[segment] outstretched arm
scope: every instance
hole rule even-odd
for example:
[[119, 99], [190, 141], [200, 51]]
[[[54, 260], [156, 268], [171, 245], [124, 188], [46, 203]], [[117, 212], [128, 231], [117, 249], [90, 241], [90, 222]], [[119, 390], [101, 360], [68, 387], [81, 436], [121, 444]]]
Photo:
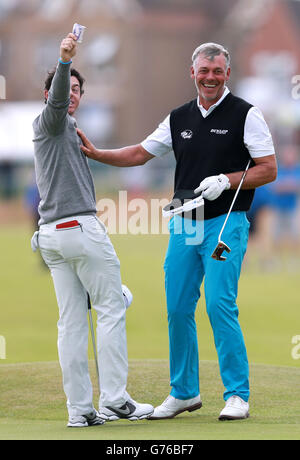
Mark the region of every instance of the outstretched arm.
[[101, 150], [96, 148], [89, 140], [86, 136], [81, 130], [77, 129], [77, 132], [81, 139], [83, 144], [80, 148], [84, 154], [90, 158], [100, 162], [114, 166], [123, 167], [137, 166], [142, 165], [154, 157], [154, 156], [145, 150], [140, 144], [124, 147], [119, 149], [107, 150]]
[[39, 122], [41, 129], [51, 135], [59, 134], [64, 128], [70, 100], [70, 69], [72, 58], [76, 53], [76, 45], [75, 36], [71, 33], [69, 33], [66, 38], [63, 39], [60, 46], [60, 57], [52, 83], [49, 91], [45, 90], [45, 96], [47, 100], [47, 104], [41, 115]]

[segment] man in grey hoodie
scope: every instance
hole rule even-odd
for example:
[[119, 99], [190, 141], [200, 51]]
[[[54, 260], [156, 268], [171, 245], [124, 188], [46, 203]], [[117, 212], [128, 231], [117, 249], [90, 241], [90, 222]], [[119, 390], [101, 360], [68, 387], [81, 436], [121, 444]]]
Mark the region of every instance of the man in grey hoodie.
[[[111, 421], [123, 418], [133, 420], [144, 419], [153, 413], [153, 407], [148, 404], [141, 404], [134, 401], [126, 391], [128, 367], [125, 312], [126, 308], [123, 295], [120, 271], [120, 263], [103, 224], [97, 217], [94, 185], [87, 159], [80, 149], [80, 141], [76, 131], [76, 122], [73, 117], [79, 105], [83, 91], [82, 87], [84, 80], [76, 70], [71, 68], [72, 59], [76, 53], [76, 35], [69, 34], [60, 45], [60, 58], [55, 72], [48, 81], [44, 92], [46, 103], [44, 110], [33, 122], [36, 178], [41, 200], [39, 206], [39, 232], [33, 237], [32, 246], [39, 247], [43, 257], [51, 272], [59, 309], [58, 334], [58, 350], [69, 417], [68, 427], [79, 427], [103, 424], [105, 420]], [[91, 382], [88, 369], [88, 334], [87, 303], [88, 295], [97, 314], [97, 333], [100, 386], [101, 393], [98, 413], [94, 408]]]

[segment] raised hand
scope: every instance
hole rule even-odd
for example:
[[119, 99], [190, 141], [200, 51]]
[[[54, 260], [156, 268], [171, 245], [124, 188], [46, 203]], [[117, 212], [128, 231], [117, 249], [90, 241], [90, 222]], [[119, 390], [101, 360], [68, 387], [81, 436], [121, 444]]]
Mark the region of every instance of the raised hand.
[[74, 34], [70, 33], [62, 40], [60, 47], [60, 57], [63, 62], [69, 62], [76, 53], [76, 37]]

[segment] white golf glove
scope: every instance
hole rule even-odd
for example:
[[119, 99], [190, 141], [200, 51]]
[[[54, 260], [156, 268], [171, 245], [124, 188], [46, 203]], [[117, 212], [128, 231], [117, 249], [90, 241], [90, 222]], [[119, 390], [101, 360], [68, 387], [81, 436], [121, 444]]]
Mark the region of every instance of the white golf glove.
[[202, 192], [202, 197], [206, 199], [211, 201], [217, 199], [221, 194], [224, 190], [228, 190], [230, 187], [230, 183], [228, 178], [225, 174], [221, 174], [217, 176], [210, 176], [204, 179], [200, 184], [194, 191], [195, 194]]

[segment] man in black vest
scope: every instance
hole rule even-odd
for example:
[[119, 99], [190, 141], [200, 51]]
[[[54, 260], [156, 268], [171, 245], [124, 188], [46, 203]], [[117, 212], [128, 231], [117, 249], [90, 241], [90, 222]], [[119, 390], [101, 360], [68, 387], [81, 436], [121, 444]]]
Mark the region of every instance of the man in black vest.
[[[195, 190], [205, 199], [204, 219], [197, 221], [197, 215], [176, 215], [169, 221], [170, 239], [164, 266], [169, 329], [171, 393], [161, 405], [156, 408], [150, 419], [172, 418], [181, 412], [199, 409], [202, 405], [199, 386], [199, 370], [197, 335], [194, 314], [200, 295], [200, 287], [204, 279], [206, 308], [213, 331], [222, 380], [225, 388], [224, 397], [226, 404], [219, 416], [220, 420], [245, 418], [249, 416], [249, 373], [246, 349], [238, 318], [236, 300], [241, 267], [247, 245], [249, 224], [246, 215], [252, 201], [255, 188], [275, 180], [277, 173], [277, 164], [271, 135], [262, 114], [259, 109], [232, 94], [226, 86], [230, 76], [230, 55], [223, 46], [213, 43], [205, 43], [195, 50], [192, 57], [191, 76], [195, 83], [198, 98], [174, 110], [145, 141], [140, 144], [113, 150], [97, 150], [82, 132], [78, 132], [83, 142], [82, 151], [89, 157], [104, 163], [124, 167], [142, 165], [152, 158], [174, 151], [176, 161], [174, 198], [181, 200], [195, 197]], [[223, 238], [230, 245], [231, 251], [223, 263], [210, 258], [218, 240], [218, 236], [249, 159], [251, 164], [224, 231]], [[204, 235], [200, 241], [190, 243], [191, 229], [198, 235]]]

